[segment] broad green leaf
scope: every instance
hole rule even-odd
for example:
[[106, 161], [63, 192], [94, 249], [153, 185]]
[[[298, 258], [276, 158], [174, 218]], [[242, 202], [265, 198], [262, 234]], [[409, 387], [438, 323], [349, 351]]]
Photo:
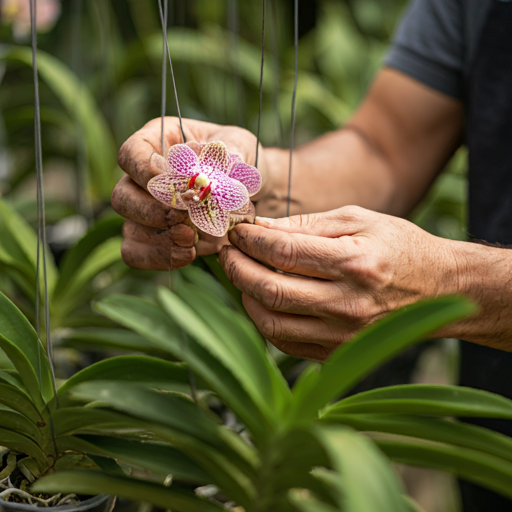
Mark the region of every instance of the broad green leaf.
[[123, 381], [131, 383], [145, 383], [155, 385], [174, 382], [174, 383], [189, 384], [188, 370], [183, 365], [144, 356], [119, 356], [98, 362], [82, 370], [66, 381], [58, 391], [58, 395], [62, 396], [79, 384], [84, 382], [103, 381]]
[[[0, 405], [0, 427], [6, 430], [10, 430], [23, 435], [29, 438], [37, 444], [42, 445], [43, 441], [40, 431], [35, 423], [31, 421], [25, 416], [5, 406]], [[0, 441], [0, 446], [1, 445], [1, 438]]]
[[267, 432], [265, 418], [230, 371], [217, 359], [193, 339], [188, 339], [186, 343], [179, 338], [179, 329], [164, 311], [157, 305], [147, 300], [129, 296], [117, 295], [112, 295], [96, 304], [96, 309], [111, 319], [143, 336], [153, 345], [167, 351], [175, 357], [187, 362], [188, 366], [202, 378], [234, 411], [256, 436], [265, 437]]
[[46, 353], [40, 342], [34, 329], [18, 308], [4, 295], [0, 291], [0, 334], [15, 344], [26, 357], [36, 375], [41, 375], [42, 383], [41, 391], [43, 397], [46, 402], [50, 400], [53, 396], [50, 367], [46, 357]]
[[152, 442], [145, 442], [111, 437], [91, 435], [81, 435], [79, 439], [88, 444], [87, 453], [110, 457], [149, 471], [163, 478], [171, 474], [176, 479], [184, 480], [203, 485], [209, 483], [209, 475], [193, 460], [177, 449], [168, 444]]
[[322, 417], [325, 422], [347, 425], [360, 431], [381, 432], [418, 438], [472, 449], [488, 453], [512, 462], [512, 438], [488, 429], [462, 423], [441, 419], [420, 418], [412, 416], [398, 416], [390, 414], [335, 414]]
[[55, 292], [53, 298], [54, 306], [61, 317], [63, 317], [62, 323], [65, 324], [65, 315], [69, 313], [81, 303], [81, 297], [85, 289], [99, 273], [117, 262], [121, 261], [121, 239], [115, 238], [107, 241], [95, 248], [68, 280]]
[[0, 428], [0, 439], [3, 446], [19, 453], [27, 455], [34, 458], [38, 462], [40, 469], [44, 469], [48, 464], [47, 458], [39, 446], [31, 439], [19, 433], [13, 431]]
[[[63, 104], [72, 118], [77, 119], [82, 130], [91, 168], [91, 186], [96, 196], [108, 201], [114, 184], [114, 172], [116, 168], [116, 145], [106, 121], [97, 106], [93, 97], [87, 88], [72, 72], [66, 65], [51, 55], [39, 50], [38, 55], [38, 70], [41, 77]], [[32, 54], [30, 48], [18, 46], [12, 47], [5, 46], [0, 53], [0, 60], [15, 60], [32, 66]]]
[[0, 404], [8, 407], [16, 411], [25, 416], [34, 423], [36, 424], [44, 420], [28, 394], [22, 391], [18, 388], [2, 382], [0, 380]]
[[219, 260], [218, 255], [214, 254], [213, 255], [203, 256], [202, 258], [212, 273], [217, 279], [218, 281], [229, 294], [234, 302], [237, 304], [240, 311], [244, 312], [245, 310], [243, 307], [242, 298], [242, 294], [231, 282], [228, 278], [224, 270], [220, 264]]
[[394, 461], [404, 464], [430, 468], [450, 472], [462, 478], [499, 493], [512, 499], [512, 463], [494, 456], [468, 449], [450, 446], [413, 444], [383, 441], [375, 442], [383, 452]]
[[[203, 325], [190, 316], [190, 311], [186, 309], [168, 289], [163, 288], [159, 289], [159, 298], [164, 308], [180, 326], [211, 352], [217, 355], [239, 380], [247, 391], [251, 394], [262, 410], [269, 408], [268, 414], [274, 415], [286, 405], [290, 396], [289, 388], [281, 373], [273, 361], [269, 359], [266, 353], [264, 340], [252, 324], [235, 312], [220, 303], [217, 298], [193, 285], [180, 286], [177, 292], [180, 297], [203, 321]], [[183, 313], [178, 313], [180, 306]]]
[[419, 302], [393, 313], [364, 330], [351, 341], [346, 343], [337, 350], [323, 367], [315, 385], [311, 386], [309, 393], [302, 395], [295, 405], [295, 420], [316, 416], [319, 409], [325, 407], [328, 403], [348, 390], [369, 372], [403, 350], [417, 343], [446, 324], [467, 316], [475, 311], [476, 307], [466, 299], [455, 297], [445, 297], [432, 300]]
[[138, 334], [124, 329], [88, 328], [82, 329], [73, 329], [65, 333], [64, 337], [59, 339], [60, 346], [70, 346], [77, 349], [89, 351], [102, 350], [120, 350], [132, 352], [138, 352], [153, 356], [164, 358], [169, 357], [169, 352], [157, 347]]
[[403, 490], [395, 474], [383, 455], [375, 447], [370, 440], [361, 435], [342, 427], [325, 427], [317, 429], [317, 436], [324, 445], [331, 459], [333, 467], [342, 477], [340, 481], [341, 496], [339, 505], [346, 512], [378, 511], [383, 512], [406, 512], [407, 508], [402, 496]]
[[391, 386], [361, 393], [347, 398], [325, 409], [320, 416], [342, 413], [392, 413], [427, 416], [488, 417], [512, 419], [512, 401], [499, 395], [480, 390], [465, 387], [434, 385], [407, 385]]
[[22, 391], [27, 392], [24, 384], [21, 378], [16, 370], [0, 370], [0, 380], [17, 388]]
[[74, 278], [75, 273], [80, 271], [81, 266], [91, 253], [101, 244], [109, 239], [120, 235], [122, 226], [124, 221], [121, 217], [114, 216], [99, 221], [90, 229], [76, 245], [65, 253], [60, 266], [60, 275], [55, 290], [55, 295], [60, 296], [68, 285]]
[[66, 471], [41, 478], [32, 487], [33, 492], [70, 492], [82, 494], [94, 494], [105, 493], [127, 498], [139, 502], [151, 503], [157, 506], [179, 512], [220, 512], [225, 511], [224, 507], [198, 497], [192, 493], [173, 488], [167, 488], [161, 485], [131, 478], [111, 475], [102, 472], [84, 471]]
[[[40, 411], [44, 411], [45, 405], [41, 393], [38, 376], [36, 375], [35, 370], [31, 363], [20, 348], [2, 335], [0, 333], [0, 347], [9, 358], [14, 365], [20, 376], [26, 389], [33, 400], [35, 406]], [[41, 354], [41, 358], [46, 358], [46, 354], [40, 346]]]

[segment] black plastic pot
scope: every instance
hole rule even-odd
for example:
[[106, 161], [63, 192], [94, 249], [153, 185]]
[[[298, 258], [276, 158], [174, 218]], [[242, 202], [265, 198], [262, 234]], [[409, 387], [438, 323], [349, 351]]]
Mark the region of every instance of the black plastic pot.
[[84, 501], [79, 505], [65, 505], [57, 507], [37, 507], [32, 505], [7, 502], [1, 499], [0, 500], [0, 512], [67, 512], [112, 512], [115, 504], [116, 498], [109, 495], [103, 494]]

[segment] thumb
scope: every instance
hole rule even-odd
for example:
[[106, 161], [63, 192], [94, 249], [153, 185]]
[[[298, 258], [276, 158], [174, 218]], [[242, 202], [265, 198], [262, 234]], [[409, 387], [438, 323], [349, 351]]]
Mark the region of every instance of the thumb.
[[275, 219], [260, 217], [256, 217], [255, 224], [270, 229], [275, 229], [287, 232], [334, 238], [359, 233], [365, 226], [369, 216], [372, 212], [360, 207], [354, 206], [346, 206], [341, 208], [326, 212], [300, 215]]

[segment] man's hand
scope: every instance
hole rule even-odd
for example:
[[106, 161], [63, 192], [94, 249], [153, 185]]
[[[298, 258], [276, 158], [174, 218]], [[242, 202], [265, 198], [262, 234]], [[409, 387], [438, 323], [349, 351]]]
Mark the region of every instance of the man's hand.
[[[119, 152], [119, 165], [126, 173], [116, 186], [112, 195], [112, 206], [116, 212], [127, 219], [124, 228], [124, 241], [122, 247], [122, 255], [125, 262], [130, 266], [141, 269], [166, 270], [180, 268], [192, 262], [196, 256], [216, 253], [227, 241], [227, 237], [219, 238], [201, 233], [196, 234], [197, 230], [189, 220], [187, 212], [171, 209], [154, 198], [147, 192], [147, 183], [153, 177], [166, 171], [167, 165], [165, 156], [172, 145], [182, 143], [178, 120], [169, 116], [165, 121], [165, 148], [161, 149], [161, 118], [154, 119], [133, 135], [124, 143]], [[245, 162], [254, 165], [256, 148], [256, 138], [249, 132], [240, 128], [222, 126], [210, 123], [185, 119], [183, 123], [187, 141], [195, 141], [206, 142], [214, 140], [221, 140], [227, 145], [230, 151], [237, 152]], [[265, 156], [261, 146], [258, 167], [263, 177], [263, 188], [268, 185]], [[257, 194], [253, 199], [259, 199]]]
[[[221, 252], [221, 262], [229, 278], [243, 293], [243, 302], [248, 313], [264, 336], [279, 349], [293, 356], [324, 361], [334, 349], [351, 338], [360, 329], [374, 322], [389, 312], [423, 298], [458, 293], [457, 263], [449, 241], [431, 235], [406, 220], [377, 213], [354, 206], [349, 206], [325, 213], [273, 220], [257, 218], [256, 225], [237, 225], [228, 236], [234, 247], [224, 247]], [[274, 272], [268, 266], [287, 273]]]

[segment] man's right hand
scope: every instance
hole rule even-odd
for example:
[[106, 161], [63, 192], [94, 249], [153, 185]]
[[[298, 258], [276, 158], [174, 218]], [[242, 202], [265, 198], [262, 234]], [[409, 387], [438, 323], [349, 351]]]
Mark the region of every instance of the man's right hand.
[[[119, 164], [125, 173], [114, 189], [112, 196], [112, 205], [115, 211], [126, 219], [123, 232], [122, 258], [128, 266], [140, 269], [163, 270], [176, 269], [190, 264], [197, 255], [205, 255], [219, 252], [223, 245], [228, 243], [227, 236], [222, 238], [214, 237], [198, 231], [191, 222], [186, 211], [172, 209], [151, 196], [147, 191], [147, 183], [153, 177], [166, 171], [167, 165], [165, 156], [172, 145], [182, 143], [182, 139], [177, 118], [166, 117], [164, 130], [165, 148], [161, 149], [161, 119], [157, 118], [148, 123], [125, 142], [119, 151]], [[222, 140], [230, 151], [238, 153], [247, 164], [255, 165], [256, 139], [248, 130], [187, 119], [183, 123], [187, 141], [207, 142], [214, 140]], [[258, 169], [262, 172], [264, 187], [267, 180], [266, 162], [261, 146]]]

